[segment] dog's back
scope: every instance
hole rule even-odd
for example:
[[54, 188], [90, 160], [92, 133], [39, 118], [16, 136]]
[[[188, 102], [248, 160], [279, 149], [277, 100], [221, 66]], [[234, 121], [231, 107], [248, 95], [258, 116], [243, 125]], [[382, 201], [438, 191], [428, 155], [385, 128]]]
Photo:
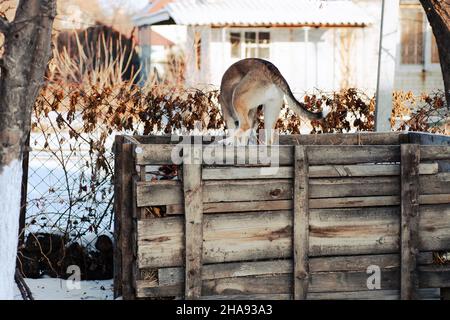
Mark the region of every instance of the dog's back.
[[[259, 83], [261, 87], [269, 83], [274, 85], [285, 95], [290, 106], [295, 113], [310, 119], [322, 119], [325, 115], [320, 112], [314, 113], [306, 109], [304, 104], [296, 100], [287, 82], [277, 67], [270, 62], [262, 59], [254, 58], [248, 58], [239, 61], [230, 66], [223, 75], [221, 83], [219, 101], [221, 105], [225, 120], [229, 129], [237, 127], [237, 121], [239, 117], [236, 115], [236, 111], [233, 105], [233, 96], [236, 88], [240, 83], [242, 86], [242, 80], [251, 73], [251, 77], [253, 81], [248, 81], [249, 85], [247, 90], [254, 90], [257, 85], [255, 82]], [[240, 92], [246, 91], [246, 88], [240, 88]], [[258, 106], [249, 106], [248, 109], [256, 108]]]

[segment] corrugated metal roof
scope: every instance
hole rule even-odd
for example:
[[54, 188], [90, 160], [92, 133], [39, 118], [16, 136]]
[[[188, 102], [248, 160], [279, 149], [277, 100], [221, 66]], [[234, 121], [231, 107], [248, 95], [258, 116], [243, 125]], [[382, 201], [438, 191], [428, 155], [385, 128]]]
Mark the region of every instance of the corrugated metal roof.
[[362, 26], [372, 23], [371, 19], [356, 4], [351, 1], [340, 0], [332, 1], [305, 0], [193, 0], [178, 0], [167, 4], [161, 12], [141, 18], [135, 22], [139, 25], [159, 22], [157, 17], [169, 17], [174, 20], [176, 24], [185, 25], [239, 26], [294, 26], [298, 25], [315, 26], [336, 26], [340, 25], [351, 26]]

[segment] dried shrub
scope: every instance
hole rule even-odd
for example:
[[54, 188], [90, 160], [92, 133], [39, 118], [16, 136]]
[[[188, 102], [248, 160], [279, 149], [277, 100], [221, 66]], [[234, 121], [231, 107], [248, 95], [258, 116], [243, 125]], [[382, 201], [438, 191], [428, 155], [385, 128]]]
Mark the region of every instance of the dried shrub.
[[[138, 134], [186, 133], [201, 128], [197, 133], [222, 132], [225, 128], [217, 98], [219, 92], [215, 89], [203, 90], [184, 88], [179, 82], [171, 85], [169, 81], [149, 82], [141, 86], [134, 84], [134, 75], [128, 81], [123, 78], [123, 72], [130, 60], [124, 47], [118, 54], [105, 58], [102, 64], [91, 63], [92, 56], [83, 51], [83, 46], [79, 45], [79, 56], [76, 60], [64, 51], [55, 50], [47, 84], [42, 90], [34, 109], [33, 132], [42, 136], [39, 141], [31, 141], [32, 147], [50, 153], [64, 171], [63, 182], [51, 188], [39, 198], [28, 201], [37, 205], [46, 201], [64, 201], [65, 210], [56, 213], [57, 219], [40, 220], [41, 216], [49, 216], [42, 210], [28, 218], [29, 223], [38, 226], [55, 228], [75, 239], [80, 239], [91, 233], [97, 234], [111, 228], [113, 191], [111, 181], [113, 173], [112, 138], [117, 133]], [[323, 121], [304, 121], [287, 108], [283, 108], [275, 127], [282, 133], [333, 133], [363, 131], [373, 131], [375, 99], [356, 89], [348, 89], [337, 92], [315, 92], [304, 95], [303, 100], [309, 110], [318, 111], [325, 105], [331, 107], [331, 114]], [[394, 130], [445, 132], [442, 122], [448, 118], [448, 110], [444, 105], [442, 91], [416, 98], [410, 93], [396, 92], [394, 96], [394, 106], [391, 119]], [[70, 159], [84, 154], [78, 168], [81, 173], [77, 176], [70, 173]], [[110, 50], [106, 40], [97, 43], [106, 53]], [[165, 213], [160, 211], [148, 213], [159, 217]], [[161, 167], [159, 178], [168, 176]], [[259, 127], [263, 126], [261, 111]]]

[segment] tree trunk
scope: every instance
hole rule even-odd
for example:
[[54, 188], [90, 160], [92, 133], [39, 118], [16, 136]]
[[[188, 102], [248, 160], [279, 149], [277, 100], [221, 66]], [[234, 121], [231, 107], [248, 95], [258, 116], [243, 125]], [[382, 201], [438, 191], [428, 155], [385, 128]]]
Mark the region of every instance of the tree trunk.
[[21, 164], [24, 145], [30, 130], [32, 109], [42, 84], [47, 65], [51, 55], [51, 36], [53, 21], [56, 14], [56, 0], [20, 0], [16, 12], [14, 20], [10, 22], [0, 14], [0, 31], [5, 35], [4, 48], [4, 54], [0, 61], [0, 299], [13, 299], [14, 278], [17, 248], [22, 170]]
[[443, 76], [447, 106], [450, 106], [450, 1], [434, 0], [420, 0], [421, 3], [425, 11], [437, 42], [441, 68]]

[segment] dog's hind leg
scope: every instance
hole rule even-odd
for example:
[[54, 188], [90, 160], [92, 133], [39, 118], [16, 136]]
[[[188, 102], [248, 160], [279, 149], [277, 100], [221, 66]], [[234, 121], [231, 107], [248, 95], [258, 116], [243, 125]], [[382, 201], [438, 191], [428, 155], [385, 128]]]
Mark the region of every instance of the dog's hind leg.
[[257, 107], [264, 104], [270, 97], [270, 95], [273, 90], [274, 85], [268, 81], [258, 79], [258, 75], [250, 73], [246, 75], [235, 89], [233, 96], [233, 107], [239, 122], [239, 127], [235, 134], [236, 138], [241, 139], [241, 144], [247, 144], [248, 137], [255, 121]]
[[282, 107], [283, 101], [282, 95], [279, 97], [275, 97], [267, 101], [264, 106], [264, 129], [265, 145], [272, 145], [274, 141], [275, 135], [275, 126], [279, 116], [280, 111]]

